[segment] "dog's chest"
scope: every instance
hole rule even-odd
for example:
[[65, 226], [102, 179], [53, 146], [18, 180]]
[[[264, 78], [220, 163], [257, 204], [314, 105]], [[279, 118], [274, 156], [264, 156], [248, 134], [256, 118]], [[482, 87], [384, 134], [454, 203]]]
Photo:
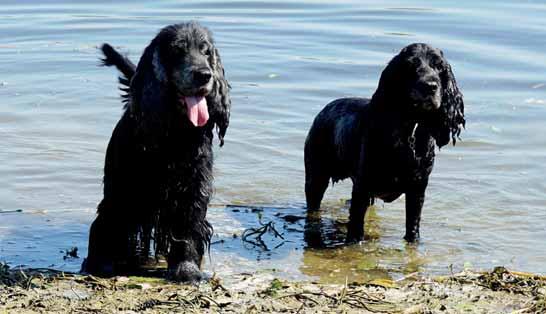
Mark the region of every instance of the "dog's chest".
[[[209, 182], [212, 182], [212, 171], [213, 157], [212, 148], [208, 139], [204, 139], [197, 141], [183, 137], [174, 137], [164, 138], [156, 151], [146, 151], [147, 158], [146, 163], [154, 173], [155, 185], [159, 190], [159, 198], [161, 202], [178, 202], [183, 199], [188, 195], [194, 194], [201, 195], [208, 189]], [[174, 204], [175, 207], [182, 204]]]
[[378, 191], [386, 192], [393, 191], [402, 191], [409, 185], [426, 179], [432, 170], [434, 155], [434, 144], [430, 136], [426, 134], [416, 134], [404, 135], [394, 130], [389, 136], [379, 139], [373, 143], [369, 153], [368, 173], [370, 173], [373, 186], [377, 187]]

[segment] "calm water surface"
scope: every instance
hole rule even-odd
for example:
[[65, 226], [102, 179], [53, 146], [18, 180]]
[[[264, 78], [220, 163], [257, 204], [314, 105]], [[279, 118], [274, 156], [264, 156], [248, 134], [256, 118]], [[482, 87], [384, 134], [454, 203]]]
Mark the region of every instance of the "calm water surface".
[[[327, 282], [401, 276], [410, 272], [443, 273], [466, 266], [485, 268], [501, 265], [546, 274], [546, 19], [546, 4], [542, 1], [328, 1], [156, 1], [143, 4], [132, 1], [77, 3], [70, 1], [0, 1], [0, 210], [23, 209], [18, 213], [0, 213], [0, 259], [10, 264], [78, 270], [81, 259], [63, 259], [64, 250], [77, 245], [80, 256], [86, 256], [88, 229], [102, 195], [101, 181], [104, 155], [109, 136], [122, 111], [114, 69], [99, 68], [97, 45], [110, 41], [136, 61], [144, 48], [162, 26], [195, 18], [213, 30], [232, 86], [233, 113], [224, 148], [216, 150], [216, 195], [209, 216], [216, 232], [207, 269], [224, 275], [244, 271], [272, 271], [289, 278], [310, 278]], [[303, 171], [303, 143], [312, 119], [329, 100], [346, 96], [370, 96], [376, 87], [381, 70], [402, 47], [413, 42], [426, 42], [443, 49], [452, 66], [465, 96], [468, 123], [461, 143], [439, 152], [429, 186], [422, 222], [422, 240], [416, 248], [403, 244], [404, 221], [403, 198], [392, 204], [377, 204], [368, 217], [367, 240], [363, 245], [339, 246], [347, 211], [343, 201], [351, 195], [348, 181], [328, 191], [320, 230], [327, 248], [306, 248], [304, 219], [287, 223], [282, 216], [304, 216]], [[277, 229], [284, 233], [285, 241], [269, 236], [266, 241], [269, 251], [242, 242], [232, 234], [240, 235], [245, 228], [258, 226], [260, 218], [262, 222], [274, 221]], [[267, 204], [258, 208], [224, 206], [228, 204]]]

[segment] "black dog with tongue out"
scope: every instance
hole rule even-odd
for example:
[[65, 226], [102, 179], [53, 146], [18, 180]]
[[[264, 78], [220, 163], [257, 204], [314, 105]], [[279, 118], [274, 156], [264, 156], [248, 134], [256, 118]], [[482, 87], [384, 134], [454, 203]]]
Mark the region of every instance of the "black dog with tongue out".
[[221, 147], [229, 122], [230, 108], [229, 85], [224, 76], [224, 70], [210, 31], [194, 22], [168, 26], [162, 29], [145, 50], [137, 66], [106, 43], [102, 47], [104, 65], [116, 67], [122, 74], [120, 81], [126, 106], [121, 119], [114, 130], [107, 149], [104, 172], [104, 197], [98, 207], [98, 214], [90, 229], [88, 256], [81, 267], [84, 272], [107, 276], [135, 273], [148, 262], [150, 257], [166, 257], [171, 278], [181, 281], [199, 281], [202, 276], [200, 269], [203, 255], [209, 244], [212, 234], [212, 227], [206, 219], [207, 207], [213, 191], [212, 182], [213, 153], [212, 148], [213, 133], [216, 129]]

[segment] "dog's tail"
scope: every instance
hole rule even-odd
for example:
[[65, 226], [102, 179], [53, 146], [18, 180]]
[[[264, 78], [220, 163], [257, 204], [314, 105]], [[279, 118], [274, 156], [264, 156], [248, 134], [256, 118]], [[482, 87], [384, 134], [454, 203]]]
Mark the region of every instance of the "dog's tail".
[[119, 77], [119, 82], [126, 87], [130, 87], [130, 82], [136, 71], [136, 67], [134, 63], [130, 61], [127, 57], [123, 56], [118, 52], [110, 45], [108, 43], [104, 43], [101, 48], [102, 53], [104, 54], [104, 58], [101, 61], [101, 65], [106, 66], [114, 66], [124, 75]]

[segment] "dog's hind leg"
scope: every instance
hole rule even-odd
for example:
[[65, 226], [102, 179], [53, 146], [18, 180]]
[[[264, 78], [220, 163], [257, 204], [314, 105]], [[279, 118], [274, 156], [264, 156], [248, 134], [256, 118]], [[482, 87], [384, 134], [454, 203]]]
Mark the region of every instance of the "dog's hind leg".
[[103, 200], [99, 206], [98, 214], [90, 229], [88, 252], [88, 256], [82, 265], [82, 271], [96, 275], [111, 276], [128, 273], [134, 271], [137, 261], [136, 247], [137, 241], [137, 234], [134, 222], [119, 211], [119, 207]]
[[330, 176], [320, 172], [319, 169], [314, 170], [308, 169], [310, 167], [306, 167], [305, 193], [306, 194], [307, 210], [310, 211], [316, 211], [320, 209], [321, 202], [330, 180]]
[[126, 234], [120, 230], [120, 224], [115, 222], [112, 216], [104, 213], [99, 213], [91, 226], [90, 230], [88, 250], [88, 256], [82, 265], [82, 271], [87, 273], [104, 276], [114, 276], [119, 270], [116, 264], [118, 264], [120, 259], [123, 259], [122, 255], [125, 248], [129, 247], [129, 241]]
[[324, 247], [322, 236], [321, 227], [320, 207], [323, 196], [329, 184], [330, 177], [320, 172], [319, 169], [312, 170], [310, 166], [306, 164], [306, 177], [305, 188], [307, 207], [307, 212], [304, 236], [305, 241], [309, 247], [317, 248]]
[[113, 263], [104, 262], [106, 255], [110, 255], [110, 251], [106, 245], [107, 242], [105, 236], [108, 229], [107, 225], [107, 221], [105, 221], [101, 215], [98, 215], [91, 225], [90, 229], [88, 249], [88, 255], [86, 259], [84, 259], [81, 270], [82, 272], [94, 274], [113, 274]]
[[327, 159], [324, 155], [324, 151], [317, 149], [317, 143], [314, 142], [314, 138], [310, 135], [306, 143], [304, 152], [305, 168], [305, 191], [307, 207], [307, 211], [316, 211], [320, 209], [321, 202], [330, 180], [331, 176], [328, 172], [329, 166]]

